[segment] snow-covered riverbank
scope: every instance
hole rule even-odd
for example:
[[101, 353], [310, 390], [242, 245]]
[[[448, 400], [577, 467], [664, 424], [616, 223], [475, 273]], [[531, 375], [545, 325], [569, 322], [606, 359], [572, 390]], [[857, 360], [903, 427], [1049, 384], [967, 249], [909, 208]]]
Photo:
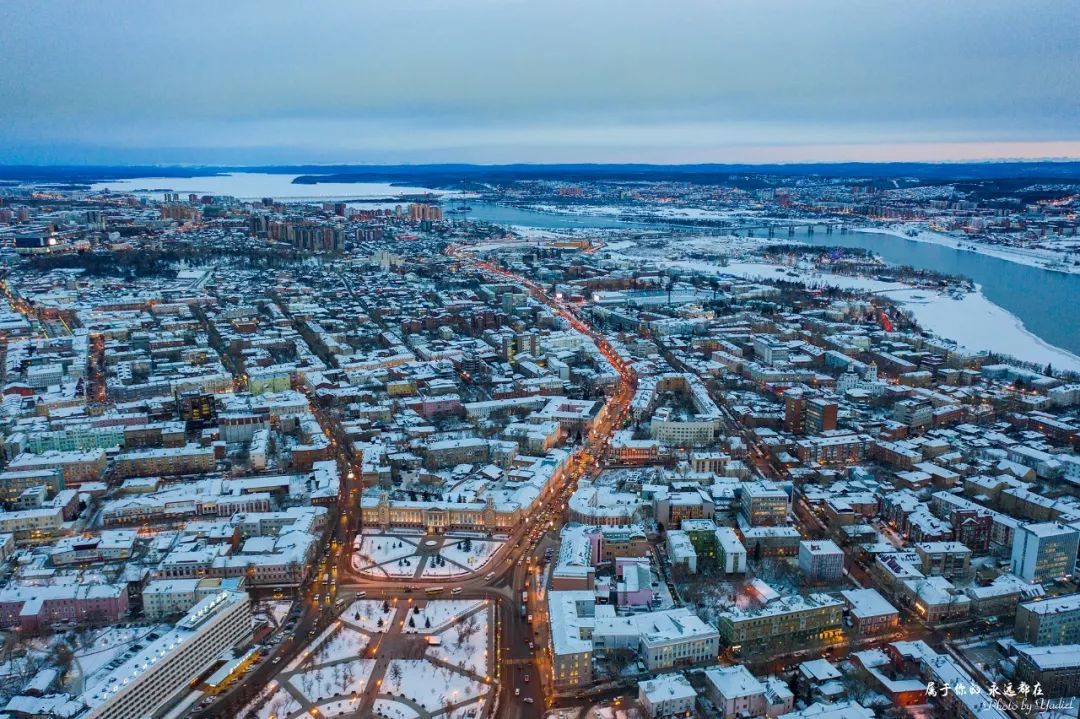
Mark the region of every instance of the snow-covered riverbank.
[[900, 224], [883, 227], [860, 227], [854, 228], [860, 232], [892, 236], [911, 241], [930, 243], [964, 252], [971, 252], [988, 256], [1023, 265], [1065, 273], [1080, 273], [1080, 266], [1066, 264], [1063, 260], [1069, 253], [1027, 248], [1007, 247], [986, 244], [979, 241], [924, 229], [916, 225]]
[[955, 341], [958, 345], [974, 351], [986, 350], [1009, 354], [1021, 360], [1051, 365], [1056, 369], [1080, 371], [1080, 357], [1066, 350], [1050, 345], [1026, 329], [1019, 318], [987, 299], [981, 290], [965, 294], [959, 300], [944, 294], [909, 288], [880, 293], [899, 302], [923, 328], [941, 337]]
[[749, 261], [732, 261], [726, 266], [706, 261], [670, 259], [653, 256], [636, 256], [631, 248], [624, 247], [622, 253], [612, 253], [632, 261], [645, 260], [659, 265], [715, 274], [724, 274], [750, 280], [782, 280], [801, 283], [809, 287], [835, 287], [869, 292], [889, 297], [901, 304], [924, 330], [972, 351], [992, 351], [1039, 364], [1051, 364], [1057, 369], [1080, 371], [1080, 356], [1049, 344], [1025, 328], [1020, 319], [989, 300], [979, 288], [957, 300], [948, 295], [918, 288], [902, 283], [821, 272], [808, 272], [777, 264]]

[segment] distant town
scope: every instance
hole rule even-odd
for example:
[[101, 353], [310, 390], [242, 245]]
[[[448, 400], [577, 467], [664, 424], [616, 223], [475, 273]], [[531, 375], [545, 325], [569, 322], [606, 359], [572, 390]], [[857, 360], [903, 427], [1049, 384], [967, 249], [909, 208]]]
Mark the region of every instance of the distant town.
[[444, 170], [430, 178], [222, 172], [186, 177], [113, 172], [8, 176], [0, 184], [0, 715], [17, 719], [320, 719], [333, 716], [396, 719], [924, 718], [1021, 719], [1077, 716], [1080, 698], [1080, 325], [1062, 283], [1080, 283], [1080, 179], [1004, 170], [962, 174], [724, 171], [704, 176], [606, 170]]

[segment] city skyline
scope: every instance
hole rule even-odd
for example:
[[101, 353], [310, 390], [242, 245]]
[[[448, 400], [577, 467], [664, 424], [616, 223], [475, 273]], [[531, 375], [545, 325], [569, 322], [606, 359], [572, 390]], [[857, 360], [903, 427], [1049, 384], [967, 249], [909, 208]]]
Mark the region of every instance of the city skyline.
[[371, 6], [234, 4], [224, 8], [194, 3], [178, 7], [123, 6], [112, 2], [8, 4], [0, 11], [6, 37], [0, 163], [263, 164], [267, 163], [508, 162], [743, 162], [946, 161], [1079, 157], [1077, 52], [1068, 34], [1080, 18], [1076, 5], [1047, 1], [1024, 6], [968, 2], [865, 5], [831, 0], [810, 6], [788, 2], [687, 4], [676, 15], [658, 4], [546, 4], [542, 10], [524, 3], [452, 2]]

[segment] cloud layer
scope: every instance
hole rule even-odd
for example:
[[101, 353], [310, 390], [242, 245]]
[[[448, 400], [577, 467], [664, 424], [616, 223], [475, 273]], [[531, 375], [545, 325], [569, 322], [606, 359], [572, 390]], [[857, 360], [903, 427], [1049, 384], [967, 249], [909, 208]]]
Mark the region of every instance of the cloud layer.
[[0, 5], [0, 162], [159, 162], [163, 163], [625, 161], [669, 162], [933, 159], [1080, 156], [1080, 2], [1046, 0], [908, 0], [902, 3], [865, 0], [592, 1], [400, 0], [393, 2], [186, 1], [179, 3], [85, 2], [10, 0]]

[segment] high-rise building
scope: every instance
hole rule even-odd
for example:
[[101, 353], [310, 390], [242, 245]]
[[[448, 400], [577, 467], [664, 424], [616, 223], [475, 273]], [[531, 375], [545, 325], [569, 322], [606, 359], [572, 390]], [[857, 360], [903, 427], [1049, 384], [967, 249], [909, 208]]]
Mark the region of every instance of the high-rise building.
[[838, 405], [836, 401], [820, 397], [813, 397], [803, 389], [789, 389], [784, 395], [785, 406], [784, 423], [785, 430], [794, 434], [814, 435], [829, 431], [835, 430], [837, 425]]
[[81, 719], [141, 719], [157, 715], [176, 700], [194, 680], [207, 671], [226, 650], [250, 641], [252, 634], [250, 602], [247, 593], [225, 590], [201, 600], [173, 628], [152, 641], [133, 647], [134, 651], [80, 698], [90, 709]]
[[800, 434], [803, 430], [807, 399], [806, 394], [801, 389], [788, 389], [784, 395], [785, 406], [784, 423], [784, 427], [786, 431], [794, 434]]
[[442, 208], [436, 205], [431, 205], [420, 203], [413, 203], [408, 206], [409, 217], [411, 221], [415, 222], [428, 221], [443, 221], [443, 212]]
[[836, 429], [838, 410], [837, 402], [821, 398], [814, 398], [807, 401], [805, 409], [805, 414], [803, 424], [803, 433], [808, 434], [818, 434]]
[[1028, 583], [1041, 583], [1072, 573], [1076, 563], [1080, 536], [1077, 530], [1055, 522], [1029, 524], [1018, 527], [1014, 535], [1011, 558], [1013, 574]]

